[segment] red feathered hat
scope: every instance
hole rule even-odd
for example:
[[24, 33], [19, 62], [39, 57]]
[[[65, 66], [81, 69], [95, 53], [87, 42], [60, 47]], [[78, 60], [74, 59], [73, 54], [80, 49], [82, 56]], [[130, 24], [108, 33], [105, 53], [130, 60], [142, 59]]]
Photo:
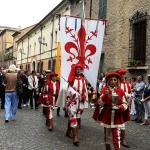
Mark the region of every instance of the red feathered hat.
[[115, 72], [121, 75], [123, 75], [127, 73], [127, 70], [123, 69], [119, 69]]
[[74, 64], [71, 66], [71, 70], [70, 73], [68, 77], [68, 82], [70, 83], [74, 82], [75, 74], [75, 70], [78, 66], [79, 67], [83, 70], [83, 66], [80, 64]]
[[115, 72], [110, 72], [106, 77], [106, 82], [107, 84], [108, 79], [112, 77], [115, 77], [119, 79], [120, 81], [121, 79], [121, 75]]

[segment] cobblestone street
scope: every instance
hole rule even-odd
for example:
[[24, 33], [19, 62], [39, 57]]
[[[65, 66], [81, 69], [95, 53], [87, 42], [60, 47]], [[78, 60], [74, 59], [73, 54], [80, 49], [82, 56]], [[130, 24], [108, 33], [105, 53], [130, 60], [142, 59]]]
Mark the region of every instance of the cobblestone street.
[[[39, 108], [39, 110], [31, 110], [27, 107], [25, 107], [21, 110], [18, 110], [17, 115], [16, 121], [10, 121], [9, 123], [5, 123], [3, 118], [4, 114], [4, 110], [0, 110], [0, 150], [77, 150], [75, 149], [82, 150], [104, 150], [105, 148], [103, 137], [103, 128], [98, 125], [92, 118], [93, 110], [91, 109], [86, 109], [82, 117], [81, 129], [79, 130], [79, 134], [80, 146], [78, 147], [73, 146], [72, 139], [65, 137], [66, 128], [68, 119], [64, 117], [64, 113], [65, 112], [61, 111], [61, 117], [54, 117], [54, 130], [51, 132], [49, 132], [45, 124], [45, 119], [42, 113], [42, 108]], [[150, 126], [141, 126], [133, 122], [126, 123], [126, 135], [128, 143], [130, 146], [130, 150], [150, 150], [150, 142], [149, 138], [150, 132]], [[129, 149], [121, 147], [121, 150]]]

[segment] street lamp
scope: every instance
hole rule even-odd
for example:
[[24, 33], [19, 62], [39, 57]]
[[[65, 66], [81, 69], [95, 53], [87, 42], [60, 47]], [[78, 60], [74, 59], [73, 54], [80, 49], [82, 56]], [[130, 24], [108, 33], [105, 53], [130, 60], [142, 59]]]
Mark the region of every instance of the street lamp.
[[26, 54], [22, 51], [24, 50], [20, 48], [19, 51], [21, 54], [21, 70], [22, 68], [22, 54]]
[[39, 43], [47, 46], [47, 43], [42, 43], [42, 38], [40, 36], [38, 39]]
[[41, 45], [43, 45], [47, 46], [47, 43], [42, 42], [42, 38], [41, 35], [38, 39], [38, 41], [40, 44], [40, 71], [41, 69]]

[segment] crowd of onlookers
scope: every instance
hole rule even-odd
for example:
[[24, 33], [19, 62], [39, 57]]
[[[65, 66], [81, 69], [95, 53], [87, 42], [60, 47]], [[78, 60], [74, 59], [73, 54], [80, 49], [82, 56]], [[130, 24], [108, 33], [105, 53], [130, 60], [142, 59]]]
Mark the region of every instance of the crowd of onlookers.
[[[18, 101], [19, 99], [18, 105], [18, 109], [22, 109], [22, 106], [29, 106], [30, 104], [31, 109], [36, 108], [34, 109], [38, 109], [38, 100], [40, 91], [44, 83], [44, 80], [50, 72], [50, 70], [44, 71], [40, 74], [35, 71], [29, 72], [31, 71], [19, 70], [18, 73], [18, 78], [20, 78], [22, 86], [20, 90], [18, 92], [17, 90], [18, 96]], [[2, 67], [1, 66], [0, 73], [0, 89], [2, 89], [0, 93], [1, 97], [1, 109], [4, 109], [5, 97], [5, 85], [3, 83], [5, 76], [6, 70]], [[34, 99], [34, 104], [35, 106], [33, 108], [33, 101]], [[8, 70], [7, 72], [9, 72]]]

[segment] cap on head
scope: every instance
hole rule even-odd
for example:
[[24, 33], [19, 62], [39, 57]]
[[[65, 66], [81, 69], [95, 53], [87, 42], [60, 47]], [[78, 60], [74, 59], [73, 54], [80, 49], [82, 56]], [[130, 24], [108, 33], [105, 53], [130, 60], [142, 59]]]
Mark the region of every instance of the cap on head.
[[127, 70], [123, 69], [119, 69], [115, 72], [121, 75], [123, 75], [127, 73]]
[[106, 77], [106, 83], [111, 77], [115, 77], [120, 80], [121, 80], [121, 75], [115, 72], [110, 72]]
[[52, 77], [52, 76], [56, 76], [57, 78], [58, 74], [54, 72], [51, 72], [49, 76]]

